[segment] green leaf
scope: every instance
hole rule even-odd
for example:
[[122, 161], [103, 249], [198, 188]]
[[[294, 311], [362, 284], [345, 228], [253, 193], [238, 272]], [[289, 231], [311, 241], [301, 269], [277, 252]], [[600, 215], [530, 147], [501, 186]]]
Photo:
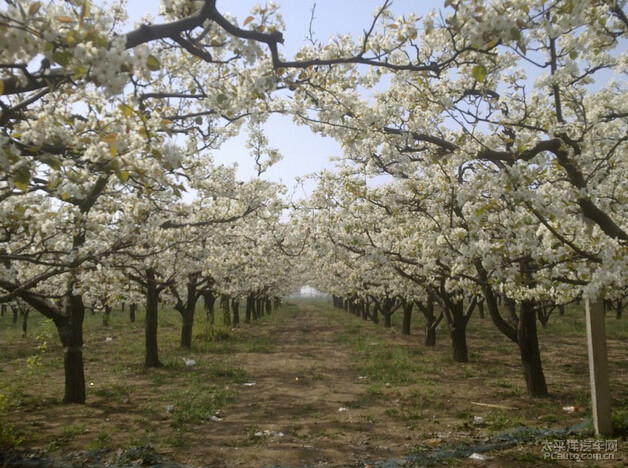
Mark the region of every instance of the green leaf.
[[55, 62], [64, 67], [68, 66], [72, 57], [72, 54], [68, 51], [57, 51], [53, 53], [53, 58]]
[[39, 158], [40, 161], [55, 170], [59, 170], [61, 168], [61, 164], [59, 160], [55, 157], [51, 155], [44, 155]]
[[133, 108], [127, 104], [121, 103], [118, 107], [118, 108], [122, 113], [125, 117], [129, 117], [133, 112]]
[[519, 40], [521, 37], [521, 33], [518, 28], [514, 27], [512, 27], [510, 31], [511, 37], [515, 40]]
[[124, 170], [126, 171], [117, 172], [116, 175], [119, 180], [123, 183], [125, 183], [128, 181], [129, 177], [129, 172], [128, 170]]
[[14, 176], [14, 186], [23, 192], [27, 192], [28, 188], [28, 183], [30, 180], [31, 175], [29, 167], [25, 166], [21, 166], [15, 171]]
[[228, 99], [228, 97], [224, 94], [219, 94], [216, 99], [219, 106], [222, 107], [227, 103]]
[[472, 76], [475, 80], [479, 82], [483, 82], [486, 80], [487, 74], [487, 70], [485, 66], [481, 64], [476, 64], [472, 69], [472, 73], [471, 71]]
[[195, 123], [198, 125], [201, 125], [203, 121], [202, 117], [201, 116], [197, 116], [195, 119]]
[[160, 63], [158, 59], [153, 55], [149, 55], [147, 58], [146, 63], [148, 69], [152, 71], [156, 71], [160, 69]]
[[575, 60], [578, 56], [578, 55], [577, 51], [574, 50], [570, 52], [569, 57], [573, 60]]

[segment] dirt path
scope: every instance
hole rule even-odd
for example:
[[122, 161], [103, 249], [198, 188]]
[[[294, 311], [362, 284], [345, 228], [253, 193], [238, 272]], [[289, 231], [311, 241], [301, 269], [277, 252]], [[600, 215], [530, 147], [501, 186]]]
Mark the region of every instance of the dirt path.
[[236, 402], [227, 406], [220, 414], [222, 421], [217, 423], [196, 442], [208, 450], [197, 448], [195, 457], [185, 461], [191, 464], [218, 466], [343, 466], [356, 464], [363, 466], [361, 461], [391, 455], [394, 447], [400, 447], [399, 434], [391, 435], [392, 428], [374, 430], [373, 425], [366, 420], [362, 410], [351, 406], [368, 392], [366, 382], [353, 368], [354, 352], [338, 342], [338, 328], [320, 316], [320, 311], [305, 303], [282, 325], [266, 329], [252, 326], [250, 333], [271, 333], [274, 344], [272, 352], [263, 354], [251, 353], [236, 355], [234, 359], [250, 376], [252, 386], [242, 385]]
[[[416, 324], [411, 336], [400, 335], [397, 326], [387, 330], [325, 305], [305, 302], [289, 305], [255, 323], [242, 325], [235, 331], [209, 327], [206, 317], [199, 316], [192, 350], [182, 350], [178, 344], [180, 321], [176, 315], [164, 313], [160, 325], [160, 352], [167, 366], [157, 369], [144, 369], [140, 361], [143, 353], [143, 323], [139, 320], [130, 326], [125, 315], [114, 316], [112, 327], [105, 328], [90, 316], [85, 349], [88, 398], [86, 405], [63, 405], [59, 398], [63, 375], [59, 370], [60, 349], [53, 344], [37, 357], [39, 365], [24, 373], [37, 339], [16, 340], [0, 354], [3, 374], [17, 378], [7, 389], [15, 402], [5, 417], [24, 438], [25, 457], [41, 454], [34, 466], [80, 467], [146, 465], [146, 456], [164, 457], [192, 467], [275, 468], [421, 466], [438, 454], [437, 466], [468, 466], [470, 451], [486, 451], [489, 466], [520, 468], [570, 466], [574, 463], [543, 459], [542, 441], [569, 437], [542, 432], [546, 428], [564, 428], [581, 424], [590, 416], [584, 333], [564, 331], [572, 319], [566, 316], [557, 331], [542, 337], [545, 370], [552, 396], [542, 399], [527, 397], [515, 348], [487, 321], [476, 320], [467, 334], [472, 361], [463, 365], [453, 363], [446, 330], [440, 332], [436, 346], [428, 348], [421, 343], [422, 332]], [[613, 393], [618, 403], [628, 401], [628, 364], [624, 338], [609, 340]], [[628, 460], [623, 439], [613, 459], [595, 463], [605, 468]], [[533, 437], [508, 437], [523, 427], [537, 431]], [[583, 409], [575, 414], [561, 409], [571, 404]], [[193, 357], [195, 366], [183, 364]]]

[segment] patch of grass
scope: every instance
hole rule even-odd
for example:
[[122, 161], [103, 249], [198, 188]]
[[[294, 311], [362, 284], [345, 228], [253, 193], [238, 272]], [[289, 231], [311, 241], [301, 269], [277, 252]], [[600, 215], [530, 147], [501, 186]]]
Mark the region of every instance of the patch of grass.
[[73, 425], [69, 425], [62, 428], [61, 434], [57, 436], [54, 440], [49, 443], [47, 449], [53, 451], [68, 444], [71, 441], [82, 434], [86, 433], [87, 429], [85, 424], [75, 424]]
[[8, 405], [8, 400], [6, 395], [0, 392], [0, 449], [8, 449], [17, 447], [23, 441], [23, 437], [17, 433], [13, 425], [6, 422], [5, 420], [5, 416]]
[[157, 453], [151, 445], [139, 445], [141, 446], [130, 447], [122, 451], [122, 452], [118, 457], [115, 464], [121, 466], [131, 465], [135, 466], [138, 459], [141, 460], [141, 465], [148, 466], [156, 465], [163, 462], [163, 457]]
[[188, 425], [200, 424], [209, 420], [219, 409], [236, 398], [236, 391], [224, 387], [214, 386], [187, 386], [166, 394], [162, 399], [167, 405], [175, 405], [172, 412], [173, 418], [172, 426], [178, 429], [186, 429]]
[[612, 417], [613, 421], [614, 437], [621, 437], [625, 438], [628, 437], [628, 408], [625, 408], [614, 411]]
[[187, 447], [191, 444], [187, 439], [184, 432], [176, 428], [175, 433], [164, 438], [163, 442], [168, 446], [181, 448], [183, 447]]
[[497, 411], [488, 415], [483, 419], [488, 428], [493, 432], [498, 432], [507, 429], [521, 426], [525, 425], [525, 419], [521, 416], [510, 416], [501, 411]]
[[119, 399], [122, 397], [128, 397], [132, 391], [130, 387], [121, 385], [114, 384], [114, 385], [106, 387], [94, 389], [93, 392], [96, 396], [99, 396], [103, 398], [114, 399]]
[[416, 363], [412, 360], [407, 351], [398, 346], [374, 346], [364, 354], [364, 362], [360, 367], [360, 373], [369, 377], [372, 381], [386, 383], [393, 385], [406, 384], [414, 381], [413, 374], [416, 368]]

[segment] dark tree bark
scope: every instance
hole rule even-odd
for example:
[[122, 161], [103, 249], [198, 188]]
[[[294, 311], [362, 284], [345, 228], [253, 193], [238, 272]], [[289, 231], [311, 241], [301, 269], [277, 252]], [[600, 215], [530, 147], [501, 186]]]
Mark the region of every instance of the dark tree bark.
[[468, 348], [466, 338], [466, 329], [454, 327], [450, 329], [450, 335], [452, 343], [452, 357], [454, 362], [463, 363], [467, 363], [469, 359], [468, 358]]
[[239, 301], [233, 298], [232, 303], [232, 310], [233, 322], [233, 326], [236, 327], [238, 326], [240, 321], [239, 310]]
[[371, 315], [371, 319], [374, 324], [379, 324], [380, 321], [379, 316], [380, 307], [378, 302], [374, 300], [373, 303], [373, 307]]
[[146, 304], [145, 355], [145, 367], [150, 368], [163, 366], [158, 357], [158, 344], [157, 340], [158, 322], [158, 312], [159, 294], [160, 290], [158, 287], [154, 270], [150, 268], [146, 270]]
[[81, 296], [76, 296], [70, 293], [67, 302], [66, 313], [64, 317], [59, 317], [55, 322], [59, 336], [63, 346], [64, 354], [64, 366], [65, 384], [64, 403], [84, 403], [86, 399], [85, 379], [84, 375], [83, 354], [83, 324], [85, 313], [85, 308]]
[[129, 318], [131, 323], [134, 323], [136, 319], [137, 304], [135, 303], [131, 303], [129, 309]]
[[390, 328], [392, 324], [392, 316], [396, 310], [402, 305], [400, 304], [395, 305], [395, 298], [385, 297], [379, 302], [380, 308], [379, 306], [379, 311], [382, 315], [384, 319], [383, 323], [385, 328]]
[[530, 301], [523, 301], [520, 305], [520, 315], [517, 330], [518, 343], [525, 377], [528, 394], [539, 397], [548, 396], [548, 391], [543, 371], [539, 347], [536, 323], [536, 316], [534, 308], [534, 303]]
[[262, 304], [261, 300], [257, 297], [254, 302], [254, 311], [253, 318], [256, 320], [261, 318], [263, 313]]
[[265, 301], [265, 312], [267, 315], [271, 315], [272, 309], [272, 302], [270, 298], [266, 298]]
[[370, 315], [369, 310], [369, 304], [367, 300], [363, 300], [362, 302], [361, 300], [362, 319], [366, 321], [369, 320]]
[[416, 302], [417, 306], [421, 311], [426, 321], [425, 328], [425, 333], [424, 344], [427, 346], [436, 346], [436, 329], [443, 317], [443, 313], [441, 312], [438, 318], [435, 317], [434, 312], [434, 308], [435, 302], [433, 294], [429, 294], [425, 304], [421, 302]]
[[221, 294], [221, 308], [223, 312], [223, 324], [226, 326], [231, 326], [231, 318], [229, 306], [229, 295], [225, 294]]
[[111, 312], [111, 307], [110, 305], [106, 305], [103, 310], [103, 326], [107, 327], [110, 326]]
[[251, 293], [247, 295], [245, 310], [245, 323], [251, 323], [251, 320], [254, 314], [254, 297], [252, 293]]
[[212, 326], [215, 322], [215, 306], [216, 296], [210, 290], [205, 290], [202, 295], [204, 304], [204, 308], [206, 313], [206, 316]]
[[182, 317], [182, 324], [180, 346], [184, 348], [190, 349], [191, 347], [193, 327], [196, 305], [198, 297], [197, 290], [198, 273], [193, 273], [188, 275], [188, 279], [186, 302], [182, 305], [178, 299], [177, 303], [177, 309], [180, 313]]
[[468, 353], [466, 337], [466, 328], [469, 320], [477, 303], [477, 298], [473, 297], [467, 307], [464, 306], [464, 300], [460, 299], [453, 299], [451, 295], [445, 291], [441, 285], [440, 294], [433, 293], [443, 308], [443, 313], [448, 326], [452, 343], [452, 357], [455, 362], [464, 363], [468, 362]]
[[27, 337], [28, 323], [29, 310], [24, 310], [22, 314], [23, 315], [22, 320], [22, 325], [23, 337]]
[[403, 320], [401, 333], [405, 335], [410, 335], [411, 329], [411, 322], [413, 303], [410, 301], [404, 301], [403, 308]]

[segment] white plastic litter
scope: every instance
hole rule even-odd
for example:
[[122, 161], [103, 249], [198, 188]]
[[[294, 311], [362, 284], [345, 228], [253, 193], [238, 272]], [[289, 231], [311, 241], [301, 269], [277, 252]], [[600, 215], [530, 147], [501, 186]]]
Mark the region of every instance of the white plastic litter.
[[241, 384], [244, 386], [251, 387], [256, 385], [256, 383], [254, 382], [249, 382]]
[[264, 430], [262, 431], [258, 431], [254, 433], [255, 437], [283, 437], [284, 435], [282, 432], [278, 432], [269, 430]]
[[340, 407], [338, 411], [341, 412], [347, 412], [349, 411], [348, 408], [344, 407]]
[[191, 359], [183, 357], [184, 358], [182, 358], [186, 366], [189, 367], [194, 366], [196, 363], [197, 362], [193, 359]]
[[483, 417], [479, 416], [474, 416], [474, 424], [476, 425], [480, 425], [484, 424], [484, 420]]
[[487, 461], [489, 458], [486, 456], [481, 454], [475, 453], [469, 456], [469, 460], [470, 459], [478, 461]]
[[168, 405], [166, 408], [166, 412], [169, 413], [170, 413], [174, 412], [175, 408], [175, 405]]

